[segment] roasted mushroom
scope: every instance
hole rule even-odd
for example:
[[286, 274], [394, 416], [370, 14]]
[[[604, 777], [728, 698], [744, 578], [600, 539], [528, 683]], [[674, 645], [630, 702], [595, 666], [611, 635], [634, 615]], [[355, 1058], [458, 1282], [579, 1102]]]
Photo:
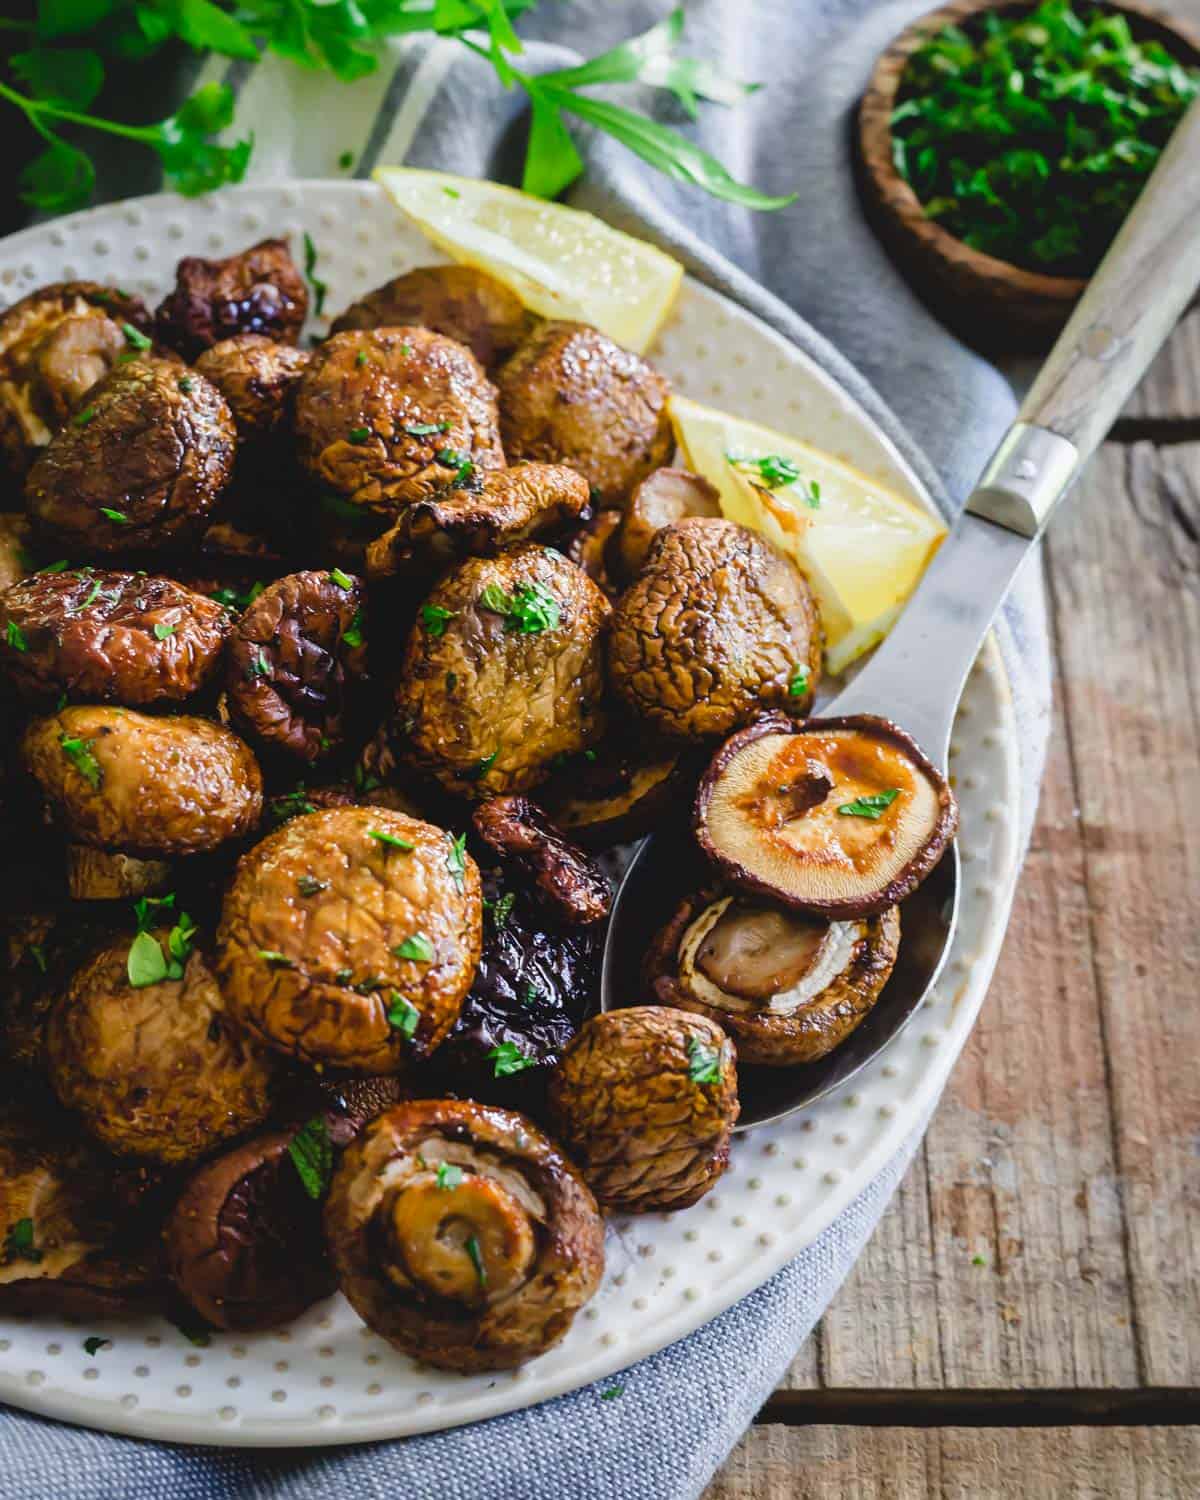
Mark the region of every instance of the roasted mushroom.
[[34, 702], [60, 698], [131, 705], [181, 701], [201, 690], [215, 673], [230, 627], [228, 613], [217, 603], [165, 577], [88, 568], [33, 575], [0, 596], [0, 667], [22, 695]]
[[835, 920], [877, 915], [905, 899], [937, 864], [957, 829], [957, 802], [945, 779], [908, 735], [884, 718], [861, 716], [812, 720], [800, 727], [775, 716], [732, 736], [717, 753], [701, 781], [692, 814], [698, 844], [732, 885], [743, 891], [761, 894], [802, 912]]
[[603, 1271], [603, 1226], [592, 1197], [574, 1167], [530, 1120], [514, 1112], [453, 1100], [420, 1100], [400, 1105], [376, 1119], [346, 1152], [335, 1174], [325, 1213], [326, 1234], [342, 1291], [363, 1320], [396, 1348], [428, 1365], [466, 1373], [517, 1367], [557, 1344], [598, 1287]]
[[534, 332], [497, 373], [502, 440], [508, 459], [565, 464], [579, 471], [592, 486], [598, 505], [623, 506], [639, 481], [670, 458], [673, 440], [667, 415], [668, 381], [638, 356], [623, 349], [594, 327], [572, 322], [548, 322]]
[[37, 527], [60, 542], [90, 553], [157, 551], [180, 546], [199, 535], [231, 478], [236, 433], [230, 410], [216, 388], [202, 376], [165, 360], [145, 358], [117, 367], [88, 393], [87, 401], [49, 443], [26, 477], [26, 503]]
[[600, 510], [586, 518], [566, 540], [562, 548], [566, 556], [590, 577], [611, 601], [615, 602], [621, 591], [615, 579], [611, 555], [624, 515], [619, 509], [609, 508]]
[[140, 298], [90, 281], [55, 283], [37, 289], [0, 314], [0, 465], [18, 485], [36, 456], [68, 419], [83, 395], [122, 359], [148, 347], [149, 315]]
[[588, 505], [588, 483], [572, 470], [560, 465], [518, 464], [511, 468], [486, 472], [478, 488], [456, 490], [405, 506], [389, 530], [366, 546], [366, 569], [372, 579], [403, 573], [432, 574], [467, 556], [492, 555], [502, 547], [533, 538], [551, 536], [580, 515]]
[[481, 943], [480, 873], [460, 841], [428, 824], [383, 808], [350, 807], [315, 812], [293, 818], [243, 856], [226, 897], [218, 935], [217, 971], [233, 1014], [245, 1027], [278, 1050], [307, 1061], [376, 1073], [400, 1073], [410, 1055], [427, 1056], [451, 1029], [473, 977]]
[[437, 585], [420, 610], [404, 654], [394, 718], [412, 765], [431, 773], [446, 789], [475, 799], [502, 792], [527, 790], [545, 779], [556, 757], [585, 749], [599, 738], [603, 725], [600, 707], [603, 692], [602, 639], [611, 611], [606, 599], [587, 577], [555, 551], [529, 542], [490, 559], [472, 559], [458, 566]]
[[452, 340], [415, 326], [338, 333], [314, 353], [297, 389], [294, 420], [299, 459], [312, 480], [378, 530], [409, 504], [477, 480], [485, 470], [504, 468], [494, 390], [470, 350]]
[[264, 743], [312, 763], [338, 747], [345, 729], [348, 682], [365, 675], [365, 591], [359, 580], [336, 570], [293, 573], [267, 586], [243, 613], [234, 630], [227, 658], [227, 694], [234, 723]]
[[289, 427], [292, 395], [311, 358], [307, 352], [256, 334], [245, 334], [222, 341], [205, 350], [195, 362], [195, 369], [218, 389], [230, 408], [237, 432], [239, 465], [246, 453], [279, 438]]
[[185, 917], [175, 928], [143, 932], [107, 945], [83, 965], [51, 1012], [45, 1032], [50, 1083], [63, 1105], [78, 1112], [86, 1129], [112, 1152], [172, 1165], [194, 1161], [265, 1120], [278, 1070], [273, 1058], [235, 1029], [211, 969], [199, 951], [187, 953], [193, 930]]
[[157, 1225], [136, 1237], [117, 1231], [113, 1242], [69, 1265], [60, 1275], [0, 1283], [0, 1312], [91, 1320], [139, 1317], [162, 1311], [167, 1298], [166, 1268], [159, 1231]]
[[534, 320], [511, 289], [484, 272], [469, 266], [448, 264], [414, 269], [379, 287], [350, 306], [332, 323], [332, 333], [381, 327], [420, 326], [466, 345], [485, 369], [490, 369], [509, 356], [530, 330]]
[[306, 286], [284, 239], [267, 239], [223, 261], [191, 256], [181, 259], [176, 268], [176, 286], [158, 307], [155, 316], [159, 338], [190, 360], [224, 340], [243, 334], [259, 334], [283, 344], [296, 344], [307, 312], [308, 298]]
[[0, 513], [0, 595], [28, 575], [32, 565], [29, 558], [28, 549], [31, 530], [27, 515]]
[[254, 830], [262, 813], [262, 780], [258, 766], [248, 747], [229, 731], [205, 719], [187, 716], [157, 717], [118, 708], [79, 705], [31, 722], [22, 739], [22, 759], [71, 837], [99, 849], [118, 850], [148, 858], [181, 856], [208, 851]]
[[611, 906], [612, 886], [606, 875], [583, 850], [567, 842], [538, 806], [523, 796], [505, 796], [488, 799], [477, 808], [472, 819], [477, 832], [488, 845], [524, 874], [545, 907], [563, 924], [585, 926], [606, 919]]
[[637, 726], [619, 719], [590, 758], [576, 756], [560, 768], [539, 794], [555, 826], [585, 849], [601, 849], [644, 836], [691, 803], [697, 772], [693, 756], [677, 744], [656, 744]]
[[663, 529], [689, 517], [720, 517], [719, 491], [708, 480], [685, 469], [665, 467], [656, 470], [639, 483], [624, 514], [619, 537], [619, 554], [622, 572], [627, 580], [635, 578], [646, 561], [652, 542]]
[[549, 1082], [549, 1103], [553, 1127], [604, 1209], [630, 1213], [689, 1207], [710, 1190], [728, 1165], [731, 1132], [739, 1112], [734, 1044], [720, 1027], [708, 1018], [658, 1006], [642, 1006], [603, 1013], [586, 1022]]
[[790, 561], [749, 529], [721, 519], [693, 518], [671, 525], [657, 535], [641, 573], [619, 601], [614, 617], [609, 651], [610, 683], [627, 707], [664, 735], [689, 738], [723, 735], [774, 708], [799, 717], [809, 710], [820, 671], [821, 637], [816, 609], [808, 584]]
[[894, 967], [900, 935], [899, 911], [893, 906], [878, 915], [831, 922], [786, 909], [757, 897], [741, 897], [713, 888], [685, 900], [653, 944], [646, 962], [647, 987], [660, 1003], [710, 1017], [735, 1038], [741, 1063], [776, 1067], [816, 1061], [840, 1045], [871, 1011]]
[[45, 1023], [52, 1007], [83, 960], [111, 935], [111, 927], [90, 914], [82, 916], [78, 909], [37, 907], [25, 910], [7, 910], [0, 925], [0, 1061], [33, 1076], [45, 1071]]

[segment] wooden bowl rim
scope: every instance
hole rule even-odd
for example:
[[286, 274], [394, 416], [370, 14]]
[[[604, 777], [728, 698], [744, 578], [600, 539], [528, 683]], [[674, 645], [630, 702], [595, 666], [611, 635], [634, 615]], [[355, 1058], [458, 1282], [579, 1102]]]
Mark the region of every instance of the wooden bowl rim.
[[[898, 227], [943, 262], [957, 262], [990, 281], [1002, 281], [1025, 297], [1062, 304], [1066, 308], [1080, 297], [1089, 279], [1034, 272], [975, 249], [928, 217], [913, 188], [894, 166], [891, 116], [909, 58], [929, 37], [950, 24], [960, 24], [988, 11], [1034, 10], [1037, 0], [952, 0], [914, 20], [894, 37], [876, 60], [859, 106], [859, 149], [863, 164], [874, 182], [880, 210], [892, 218]], [[1182, 46], [1189, 66], [1200, 66], [1200, 36], [1187, 24], [1134, 0], [1095, 0], [1096, 7], [1126, 15], [1150, 30], [1158, 30]]]

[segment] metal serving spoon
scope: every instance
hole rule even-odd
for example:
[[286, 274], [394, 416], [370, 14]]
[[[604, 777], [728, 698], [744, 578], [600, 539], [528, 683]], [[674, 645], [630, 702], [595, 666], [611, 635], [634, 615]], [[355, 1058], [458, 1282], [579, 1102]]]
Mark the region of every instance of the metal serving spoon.
[[[947, 768], [952, 723], [968, 672], [1019, 568], [1032, 552], [1055, 510], [1114, 420], [1200, 283], [1200, 100], [1191, 106], [1023, 402], [1021, 409], [896, 626], [865, 667], [823, 712], [830, 714], [877, 714], [894, 720], [912, 735], [943, 774]], [[956, 926], [960, 880], [958, 849], [953, 845], [926, 883], [904, 902], [898, 963], [878, 1004], [846, 1041], [819, 1063], [776, 1069], [741, 1069], [741, 1128], [783, 1117], [817, 1100], [852, 1076], [900, 1032], [940, 975]], [[658, 833], [643, 841], [617, 893], [604, 952], [601, 999], [604, 1011], [640, 1001], [640, 965], [650, 939], [701, 875], [699, 852], [685, 832]]]

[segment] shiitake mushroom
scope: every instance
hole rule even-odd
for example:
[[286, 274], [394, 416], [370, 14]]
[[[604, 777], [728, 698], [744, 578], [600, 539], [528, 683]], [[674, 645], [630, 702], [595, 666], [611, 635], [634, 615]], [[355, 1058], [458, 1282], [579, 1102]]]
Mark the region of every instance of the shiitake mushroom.
[[473, 816], [474, 829], [487, 844], [523, 873], [546, 909], [562, 924], [585, 926], [605, 920], [611, 908], [612, 886], [606, 875], [583, 850], [569, 843], [536, 804], [521, 795], [491, 798], [477, 808]]
[[645, 562], [655, 537], [666, 527], [691, 516], [720, 517], [719, 491], [706, 479], [683, 468], [664, 467], [655, 470], [639, 483], [623, 516], [618, 539], [618, 550], [622, 573], [627, 581], [635, 578]]

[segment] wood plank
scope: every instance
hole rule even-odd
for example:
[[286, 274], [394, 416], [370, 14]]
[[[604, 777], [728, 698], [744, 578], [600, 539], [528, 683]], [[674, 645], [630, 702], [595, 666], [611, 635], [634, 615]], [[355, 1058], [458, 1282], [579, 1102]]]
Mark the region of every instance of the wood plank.
[[1150, 1385], [1191, 1384], [1200, 1373], [1200, 1065], [1200, 927], [1196, 915], [1200, 884], [1200, 620], [1200, 443], [1159, 448], [1107, 448], [1085, 476], [1076, 499], [1051, 534], [1049, 558], [1084, 839], [1084, 872], [1110, 1072], [1141, 1376]]
[[704, 1500], [945, 1500], [1165, 1500], [1188, 1500], [1196, 1495], [1196, 1474], [1200, 1461], [1200, 1429], [1193, 1427], [1091, 1427], [1022, 1429], [964, 1428], [788, 1427], [765, 1425], [752, 1427], [704, 1495]]
[[1152, 364], [1122, 413], [1122, 423], [1131, 420], [1144, 422], [1200, 424], [1200, 308], [1193, 308], [1180, 322]]

